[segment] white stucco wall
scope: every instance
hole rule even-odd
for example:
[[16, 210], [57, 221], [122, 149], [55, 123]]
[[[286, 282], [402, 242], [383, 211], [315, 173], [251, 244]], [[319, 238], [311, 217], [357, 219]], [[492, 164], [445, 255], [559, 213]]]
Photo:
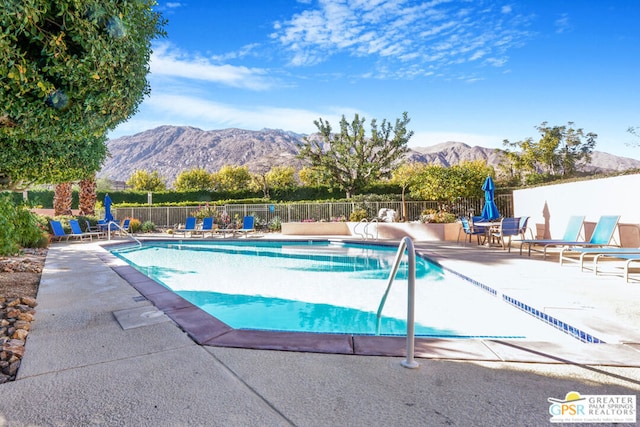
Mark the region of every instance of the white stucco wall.
[[626, 240], [635, 239], [636, 232], [640, 236], [640, 206], [640, 174], [560, 184], [514, 191], [514, 216], [530, 216], [529, 225], [536, 233], [536, 223], [540, 234], [540, 225], [548, 224], [548, 232], [546, 238], [561, 238], [571, 215], [586, 215], [585, 222], [596, 223], [601, 215], [621, 215], [620, 224], [632, 224], [632, 227], [621, 227], [625, 235], [630, 233]]

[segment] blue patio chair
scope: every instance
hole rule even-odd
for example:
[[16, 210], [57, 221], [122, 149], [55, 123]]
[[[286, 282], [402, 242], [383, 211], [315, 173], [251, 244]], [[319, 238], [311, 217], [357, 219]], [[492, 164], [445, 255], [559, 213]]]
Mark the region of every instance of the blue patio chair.
[[616, 257], [616, 255], [621, 255], [625, 256], [630, 255], [640, 256], [640, 248], [624, 247], [577, 247], [572, 249], [573, 252], [580, 254], [579, 260], [581, 271], [584, 271], [585, 267], [585, 261], [592, 256], [594, 260], [594, 273], [596, 269], [595, 263], [597, 258], [601, 255], [606, 256]]
[[[594, 261], [594, 273], [597, 275], [599, 271], [598, 268], [598, 261], [602, 259], [609, 259], [622, 260], [625, 262], [621, 268], [623, 269], [625, 281], [628, 283], [630, 274], [631, 264], [635, 262], [640, 262], [640, 253], [635, 254], [611, 253], [603, 253], [595, 256]], [[609, 261], [607, 264], [610, 265]]]
[[60, 241], [63, 239], [67, 241], [68, 241], [71, 236], [65, 232], [62, 225], [60, 221], [55, 220], [51, 220], [49, 221], [53, 235], [52, 238], [53, 239]]
[[117, 228], [117, 231], [119, 235], [123, 236], [130, 232], [130, 227], [131, 219], [129, 218], [125, 218], [119, 226], [114, 228]]
[[571, 262], [581, 262], [570, 256], [580, 252], [575, 250], [578, 246], [579, 248], [594, 247], [621, 246], [618, 244], [613, 244], [611, 243], [614, 237], [614, 234], [617, 229], [620, 216], [602, 216], [596, 224], [589, 241], [585, 241], [563, 242], [564, 247], [560, 251], [559, 261], [562, 266], [564, 261]]
[[532, 246], [543, 246], [543, 258], [546, 258], [547, 249], [550, 247], [561, 246], [566, 242], [576, 241], [580, 238], [583, 227], [585, 216], [571, 216], [568, 223], [562, 238], [560, 239], [538, 239], [522, 240], [520, 247], [520, 255], [522, 255], [522, 250], [524, 246], [528, 246], [528, 254], [530, 257], [532, 249]]
[[186, 235], [186, 233], [193, 233], [196, 229], [196, 221], [197, 221], [195, 217], [187, 217], [185, 223], [185, 227], [183, 228], [177, 228], [173, 230], [173, 235], [175, 238], [176, 234], [181, 234]]
[[205, 217], [203, 220], [202, 226], [198, 229], [192, 231], [191, 236], [196, 235], [202, 235], [203, 239], [205, 237], [206, 233], [211, 233], [212, 237], [214, 233], [214, 231], [217, 227], [218, 226], [214, 224], [214, 218], [212, 217]]
[[77, 220], [72, 219], [68, 221], [71, 228], [71, 237], [75, 237], [80, 239], [81, 241], [88, 237], [91, 242], [94, 236], [98, 238], [103, 234], [100, 232], [83, 232]]
[[477, 237], [478, 246], [481, 244], [480, 238], [485, 235], [485, 231], [483, 227], [475, 228], [472, 224], [466, 217], [461, 217], [461, 227], [459, 230], [457, 241], [457, 245], [459, 242], [459, 238], [464, 231], [464, 243], [465, 247], [468, 239], [469, 243], [474, 235]]
[[[521, 218], [520, 216], [519, 227], [519, 236], [520, 234], [522, 240], [525, 240], [525, 235], [528, 229], [528, 221], [530, 217], [528, 216], [522, 216]], [[532, 238], [533, 240], [533, 234], [534, 233], [530, 232]]]
[[236, 232], [240, 233], [244, 233], [246, 239], [248, 233], [252, 232], [252, 233], [256, 231], [254, 226], [255, 222], [255, 220], [254, 216], [245, 216], [243, 219], [243, 224], [241, 229], [238, 229], [234, 230], [234, 236]]
[[[520, 233], [520, 217], [507, 218], [502, 218], [500, 226], [497, 231], [492, 232], [491, 234], [493, 238], [500, 239], [503, 249], [508, 249], [510, 253], [511, 245], [511, 241], [513, 236], [518, 236]], [[504, 242], [508, 240], [508, 245]]]

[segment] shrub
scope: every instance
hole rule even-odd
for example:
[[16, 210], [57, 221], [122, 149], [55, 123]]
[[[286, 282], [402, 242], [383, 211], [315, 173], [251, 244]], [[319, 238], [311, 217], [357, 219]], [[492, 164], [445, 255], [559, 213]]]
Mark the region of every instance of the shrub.
[[452, 213], [444, 211], [438, 211], [431, 209], [422, 211], [420, 218], [420, 221], [424, 223], [452, 223], [456, 221], [456, 215]]
[[47, 244], [43, 243], [44, 231], [40, 228], [37, 216], [22, 205], [15, 205], [10, 196], [0, 196], [0, 255], [13, 255], [18, 253], [21, 247], [40, 247]]
[[276, 232], [281, 230], [281, 220], [278, 216], [274, 216], [271, 220], [268, 225], [268, 230]]
[[199, 220], [202, 220], [207, 217], [213, 217], [215, 222], [217, 214], [217, 209], [214, 207], [210, 207], [208, 203], [204, 206], [198, 207], [198, 209], [192, 212], [191, 211], [191, 215], [195, 217]]
[[349, 217], [349, 221], [354, 222], [358, 222], [369, 217], [366, 210], [361, 208], [358, 208], [353, 210]]
[[147, 220], [149, 221], [145, 221], [142, 225], [142, 232], [144, 233], [148, 233], [153, 232], [157, 229], [156, 228], [155, 224], [151, 221]]
[[133, 218], [131, 218], [129, 224], [129, 232], [132, 233], [137, 233], [142, 229], [142, 225], [140, 220]]

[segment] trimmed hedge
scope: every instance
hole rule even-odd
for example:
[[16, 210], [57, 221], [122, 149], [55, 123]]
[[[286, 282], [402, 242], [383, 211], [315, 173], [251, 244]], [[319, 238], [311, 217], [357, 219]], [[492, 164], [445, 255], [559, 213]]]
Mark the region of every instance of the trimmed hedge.
[[[270, 199], [264, 199], [261, 191], [257, 192], [245, 190], [239, 191], [214, 192], [210, 191], [190, 191], [180, 192], [174, 191], [152, 192], [152, 204], [156, 206], [171, 205], [195, 205], [209, 202], [217, 204], [246, 203], [290, 202], [328, 200], [341, 200], [345, 197], [344, 191], [324, 186], [316, 187], [299, 187], [288, 189], [270, 189]], [[148, 201], [148, 193], [137, 191], [111, 191], [107, 192], [99, 191], [96, 196], [99, 202], [103, 201], [106, 194], [108, 193], [114, 205], [146, 205]], [[29, 204], [39, 206], [46, 209], [53, 208], [54, 190], [38, 190], [36, 191], [28, 191], [28, 198]], [[401, 191], [400, 186], [379, 184], [367, 187], [364, 191], [365, 194], [398, 195]], [[79, 197], [77, 191], [73, 191], [72, 209], [77, 209]], [[13, 194], [14, 203], [20, 203], [24, 200], [21, 192], [17, 192]]]

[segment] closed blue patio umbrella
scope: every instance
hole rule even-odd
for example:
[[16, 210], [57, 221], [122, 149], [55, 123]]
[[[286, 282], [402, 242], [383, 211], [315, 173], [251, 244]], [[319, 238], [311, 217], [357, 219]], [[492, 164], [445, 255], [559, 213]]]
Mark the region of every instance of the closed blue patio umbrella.
[[111, 212], [111, 208], [112, 202], [110, 196], [106, 194], [104, 199], [105, 215], [105, 219], [104, 217], [105, 222], [113, 221], [113, 216]]
[[495, 185], [492, 178], [488, 175], [483, 184], [482, 188], [485, 192], [485, 203], [482, 211], [482, 215], [483, 219], [487, 220], [491, 220], [499, 218], [500, 214], [496, 205], [494, 201], [494, 197]]

